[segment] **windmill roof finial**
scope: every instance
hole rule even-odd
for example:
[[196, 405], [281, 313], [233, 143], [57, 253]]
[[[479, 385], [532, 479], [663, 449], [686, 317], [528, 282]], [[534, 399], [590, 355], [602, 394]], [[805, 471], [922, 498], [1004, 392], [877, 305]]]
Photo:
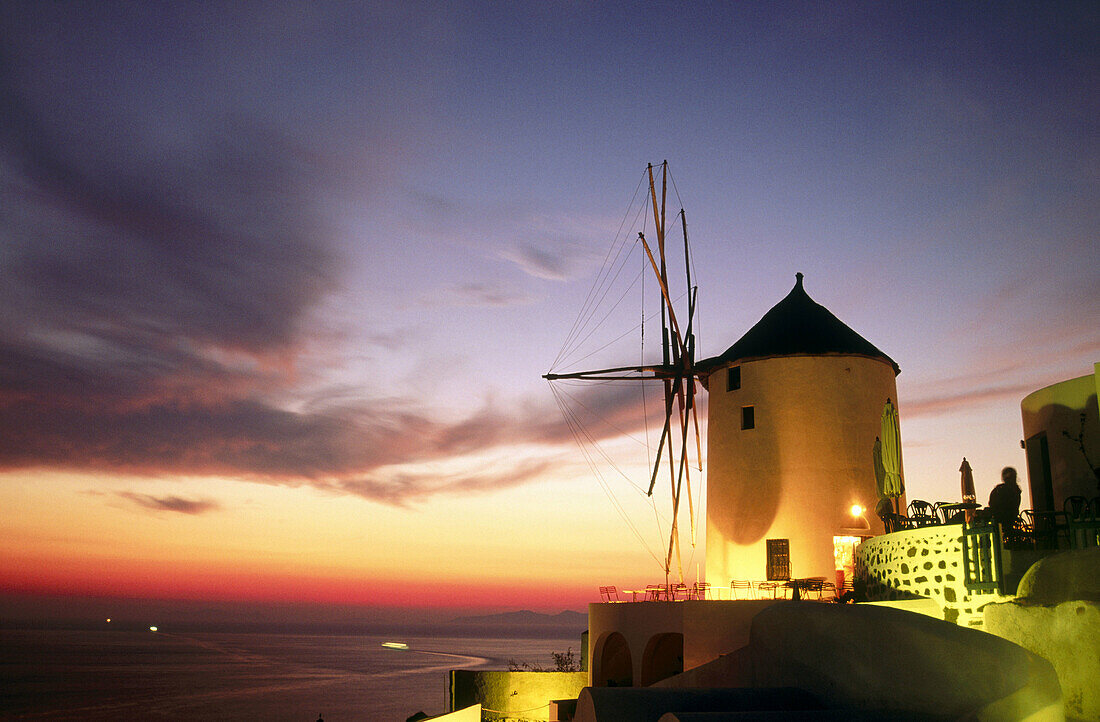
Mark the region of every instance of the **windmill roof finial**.
[[796, 272], [796, 286], [801, 287], [803, 283], [804, 274], [800, 272]]

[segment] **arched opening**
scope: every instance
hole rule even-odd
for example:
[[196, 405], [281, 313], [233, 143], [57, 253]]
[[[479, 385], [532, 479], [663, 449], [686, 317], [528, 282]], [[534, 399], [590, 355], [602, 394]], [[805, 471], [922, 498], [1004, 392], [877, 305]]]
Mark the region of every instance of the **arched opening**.
[[655, 636], [649, 640], [643, 655], [641, 675], [641, 686], [647, 686], [664, 679], [683, 672], [683, 635], [679, 633], [663, 633]]
[[611, 632], [603, 637], [596, 647], [595, 654], [596, 661], [593, 677], [593, 686], [624, 687], [633, 686], [633, 671], [631, 654], [625, 637], [617, 632]]

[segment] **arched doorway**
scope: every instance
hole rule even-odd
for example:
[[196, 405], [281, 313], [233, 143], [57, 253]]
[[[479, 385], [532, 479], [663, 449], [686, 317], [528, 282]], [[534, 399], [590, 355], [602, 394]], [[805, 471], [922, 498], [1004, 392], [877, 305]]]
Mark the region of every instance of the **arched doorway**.
[[593, 677], [593, 686], [633, 686], [633, 671], [631, 654], [625, 637], [617, 632], [611, 632], [604, 636], [596, 646], [595, 655], [596, 662]]
[[679, 633], [664, 633], [656, 635], [649, 640], [643, 655], [641, 674], [641, 685], [646, 686], [683, 672], [683, 635]]

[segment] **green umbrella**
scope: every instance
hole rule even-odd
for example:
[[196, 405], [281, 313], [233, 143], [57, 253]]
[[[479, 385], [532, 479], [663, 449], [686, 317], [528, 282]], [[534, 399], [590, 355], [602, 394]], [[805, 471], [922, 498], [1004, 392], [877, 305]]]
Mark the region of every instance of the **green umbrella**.
[[884, 485], [885, 481], [885, 470], [882, 460], [882, 447], [880, 437], [876, 437], [873, 448], [873, 463], [878, 497], [881, 499], [886, 497]]
[[901, 456], [900, 431], [897, 411], [890, 399], [887, 399], [881, 418], [881, 456], [884, 476], [882, 484], [882, 492], [885, 497], [897, 499], [903, 494], [904, 488], [901, 476]]

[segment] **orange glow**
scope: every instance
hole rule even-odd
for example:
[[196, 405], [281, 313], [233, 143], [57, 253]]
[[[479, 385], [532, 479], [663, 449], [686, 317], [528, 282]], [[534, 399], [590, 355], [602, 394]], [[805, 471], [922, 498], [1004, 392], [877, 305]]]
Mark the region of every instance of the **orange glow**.
[[557, 582], [546, 584], [517, 576], [516, 580], [487, 580], [469, 576], [433, 581], [416, 580], [412, 574], [398, 577], [377, 577], [300, 571], [287, 573], [277, 571], [248, 569], [238, 564], [177, 563], [171, 567], [141, 559], [76, 560], [72, 559], [34, 559], [32, 563], [12, 564], [10, 559], [0, 563], [0, 571], [8, 592], [72, 596], [159, 598], [202, 600], [321, 603], [372, 606], [407, 606], [412, 608], [525, 606], [536, 600], [542, 606], [580, 608], [594, 597], [595, 586]]
[[[487, 609], [582, 610], [598, 597], [598, 585], [615, 584], [628, 588], [664, 581], [663, 571], [637, 545], [629, 530], [616, 523], [600, 489], [583, 481], [555, 480], [552, 494], [532, 505], [530, 486], [479, 496], [449, 498], [409, 509], [376, 504], [314, 489], [198, 479], [187, 480], [185, 493], [179, 481], [36, 473], [12, 474], [0, 486], [0, 506], [20, 510], [6, 521], [4, 554], [0, 556], [0, 590], [11, 595], [288, 604], [292, 603], [442, 610], [450, 608]], [[196, 514], [149, 510], [124, 494], [216, 500], [218, 507]], [[97, 620], [120, 615], [105, 608]], [[685, 552], [685, 568], [695, 567]]]

